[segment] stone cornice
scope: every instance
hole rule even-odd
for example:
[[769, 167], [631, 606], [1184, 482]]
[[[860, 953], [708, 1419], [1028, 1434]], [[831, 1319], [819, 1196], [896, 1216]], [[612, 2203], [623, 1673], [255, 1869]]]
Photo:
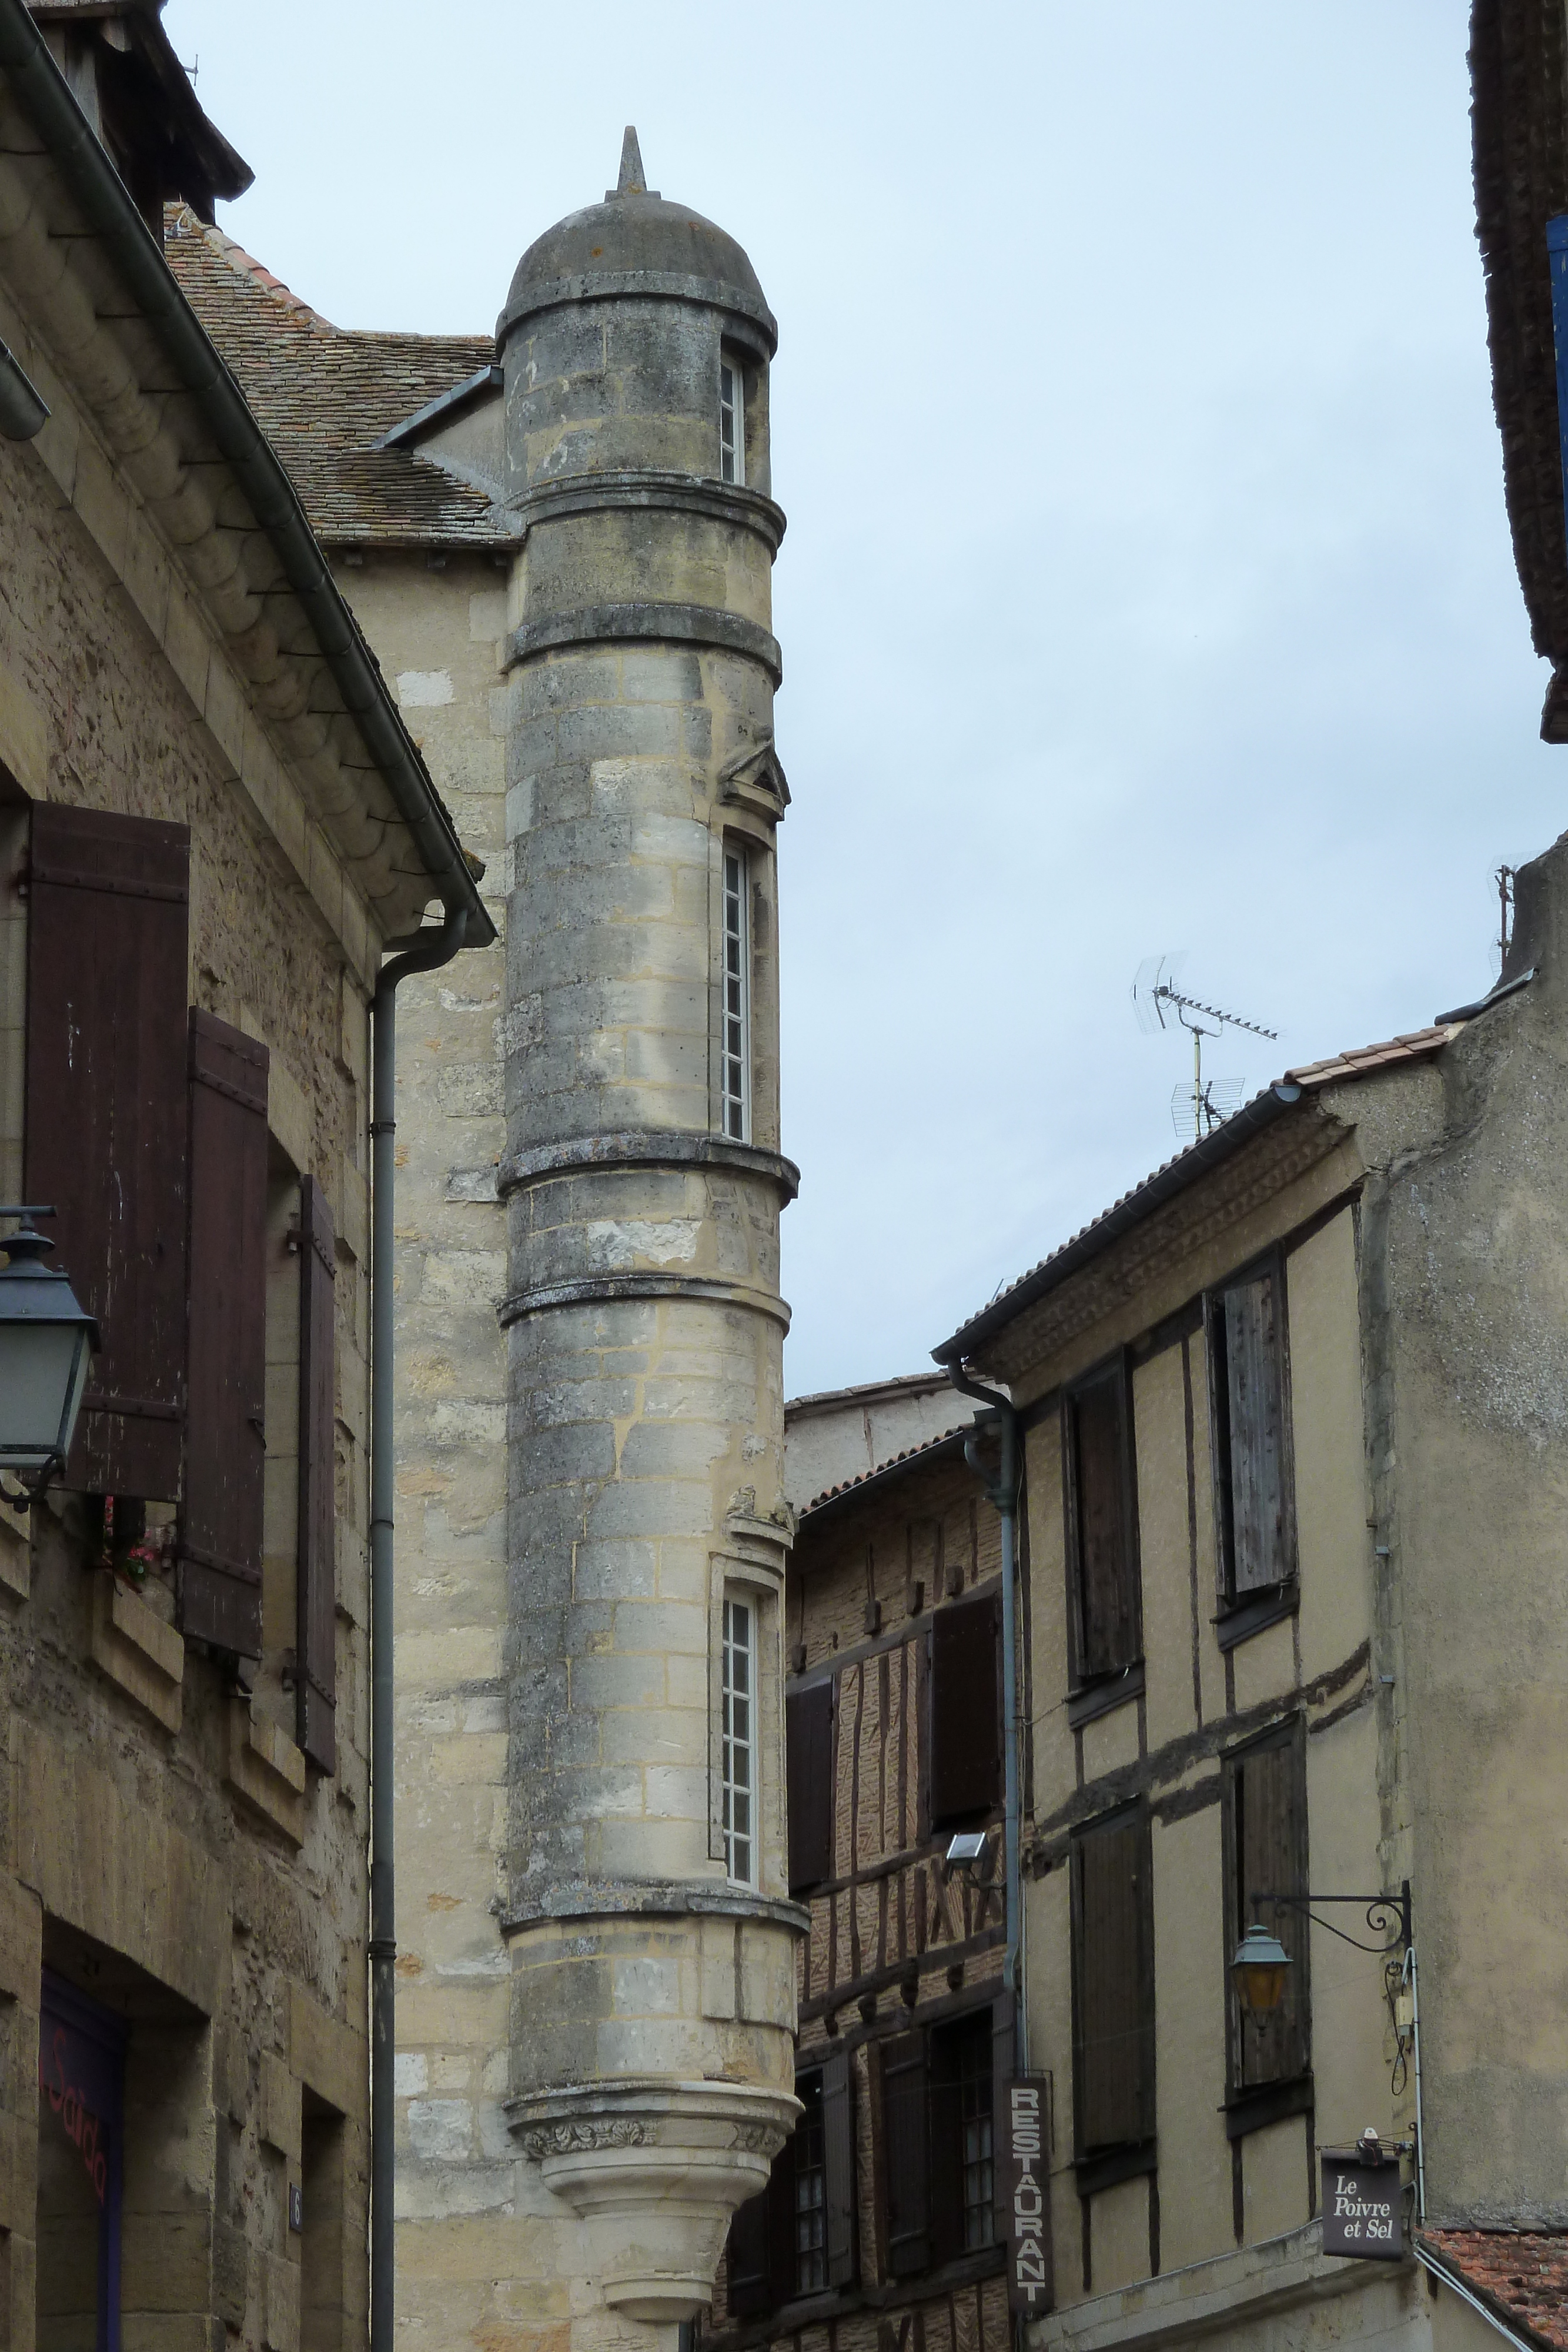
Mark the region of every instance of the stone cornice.
[[499, 1196], [559, 1176], [585, 1171], [705, 1166], [773, 1182], [786, 1202], [797, 1197], [800, 1172], [795, 1163], [777, 1153], [708, 1132], [644, 1130], [573, 1139], [537, 1146], [506, 1156], [497, 1175]]
[[728, 651], [758, 662], [768, 673], [776, 690], [782, 679], [781, 650], [772, 633], [741, 615], [703, 605], [654, 600], [600, 604], [525, 624], [509, 633], [501, 667], [507, 670], [546, 653], [605, 642], [688, 643]]
[[1265, 1129], [1237, 1156], [1212, 1170], [1005, 1327], [972, 1359], [977, 1368], [1015, 1388], [1069, 1345], [1075, 1337], [1117, 1313], [1245, 1217], [1284, 1192], [1335, 1151], [1353, 1130], [1312, 1107]]
[[710, 1276], [634, 1270], [623, 1273], [610, 1273], [542, 1285], [507, 1294], [499, 1304], [497, 1317], [503, 1328], [531, 1315], [569, 1307], [625, 1300], [685, 1298], [735, 1307], [774, 1319], [788, 1331], [791, 1309], [778, 1295], [749, 1285]]
[[538, 524], [605, 510], [643, 509], [687, 513], [753, 532], [776, 554], [787, 527], [784, 512], [775, 501], [754, 489], [703, 478], [651, 469], [617, 469], [597, 474], [581, 474], [539, 485], [507, 503], [506, 510], [525, 535]]
[[568, 1922], [629, 1916], [673, 1917], [726, 1917], [770, 1924], [803, 1935], [810, 1925], [808, 1906], [721, 1880], [671, 1882], [606, 1880], [589, 1883], [571, 1881], [550, 1883], [513, 1903], [500, 1920], [504, 1936], [549, 1922]]
[[766, 303], [730, 283], [696, 275], [649, 270], [612, 271], [575, 273], [531, 284], [517, 300], [509, 302], [497, 320], [496, 340], [498, 352], [513, 331], [526, 319], [544, 310], [576, 303], [608, 299], [674, 300], [720, 311], [742, 330], [738, 338], [770, 360], [778, 346], [777, 321]]

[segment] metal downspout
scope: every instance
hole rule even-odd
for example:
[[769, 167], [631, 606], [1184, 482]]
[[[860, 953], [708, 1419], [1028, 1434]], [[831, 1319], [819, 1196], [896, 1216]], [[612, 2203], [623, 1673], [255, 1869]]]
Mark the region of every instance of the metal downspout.
[[371, 1352], [371, 1853], [370, 1881], [370, 1938], [371, 2055], [371, 2352], [393, 2352], [395, 1957], [393, 1811], [393, 1709], [394, 1295], [395, 992], [403, 978], [445, 965], [464, 948], [470, 909], [458, 906], [424, 942], [397, 955], [382, 968], [373, 996], [371, 1137], [372, 1162]]
[[1020, 1808], [1017, 1688], [1016, 1524], [1019, 1464], [1018, 1418], [1009, 1402], [997, 1391], [974, 1382], [956, 1365], [942, 1366], [954, 1388], [985, 1405], [997, 1418], [1001, 1442], [1001, 1462], [994, 1483], [977, 1460], [975, 1433], [966, 1440], [965, 1457], [982, 1482], [1000, 1520], [1002, 1549], [1004, 1820], [1006, 1943], [1004, 1979], [1015, 2000], [1015, 2072], [1028, 2072], [1027, 2011], [1023, 1974], [1019, 1964], [1022, 1923], [1019, 1846]]

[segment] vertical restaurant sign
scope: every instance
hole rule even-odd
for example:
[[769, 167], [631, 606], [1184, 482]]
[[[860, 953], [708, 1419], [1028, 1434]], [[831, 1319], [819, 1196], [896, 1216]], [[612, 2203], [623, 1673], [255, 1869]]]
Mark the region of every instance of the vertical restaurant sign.
[[1051, 2077], [1042, 2074], [1012, 2079], [1006, 2084], [1001, 2137], [999, 2189], [1006, 2213], [1009, 2309], [1015, 2314], [1040, 2315], [1052, 2308], [1053, 2294], [1047, 2137], [1051, 2111]]
[[1369, 2166], [1358, 2153], [1326, 2151], [1322, 2154], [1322, 2251], [1327, 2253], [1363, 2259], [1400, 2260], [1405, 2252], [1403, 2180], [1397, 2160]]

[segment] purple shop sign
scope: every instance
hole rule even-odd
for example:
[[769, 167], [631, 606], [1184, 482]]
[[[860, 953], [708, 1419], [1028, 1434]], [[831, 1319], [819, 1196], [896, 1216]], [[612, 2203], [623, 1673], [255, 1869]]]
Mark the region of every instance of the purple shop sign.
[[98, 2208], [98, 2352], [120, 2352], [120, 2265], [123, 2157], [123, 2082], [128, 2028], [125, 2021], [46, 1969], [42, 1980], [38, 2062], [40, 2116], [50, 2116], [75, 2147], [95, 2193]]
[[1010, 2312], [1039, 2315], [1052, 2308], [1053, 2292], [1048, 2149], [1051, 2079], [1049, 2075], [1030, 2075], [1009, 2081], [1005, 2086], [998, 2158], [998, 2194], [1005, 2212], [1009, 2305]]

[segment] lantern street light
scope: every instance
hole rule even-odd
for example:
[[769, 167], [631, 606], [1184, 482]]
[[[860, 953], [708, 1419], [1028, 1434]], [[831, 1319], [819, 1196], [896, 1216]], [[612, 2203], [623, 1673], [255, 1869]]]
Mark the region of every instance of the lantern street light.
[[1231, 1964], [1243, 2011], [1259, 2021], [1278, 2010], [1283, 2000], [1292, 1959], [1276, 1937], [1260, 1923], [1255, 1920], [1244, 1936]]
[[87, 1383], [90, 1357], [101, 1345], [98, 1322], [78, 1302], [64, 1270], [46, 1266], [42, 1259], [56, 1245], [35, 1229], [32, 1219], [56, 1213], [50, 1207], [0, 1206], [0, 1215], [19, 1217], [23, 1223], [0, 1244], [8, 1254], [8, 1263], [0, 1271], [0, 1474], [9, 1470], [20, 1484], [15, 1492], [0, 1476], [0, 1496], [14, 1507], [25, 1510], [65, 1465]]

